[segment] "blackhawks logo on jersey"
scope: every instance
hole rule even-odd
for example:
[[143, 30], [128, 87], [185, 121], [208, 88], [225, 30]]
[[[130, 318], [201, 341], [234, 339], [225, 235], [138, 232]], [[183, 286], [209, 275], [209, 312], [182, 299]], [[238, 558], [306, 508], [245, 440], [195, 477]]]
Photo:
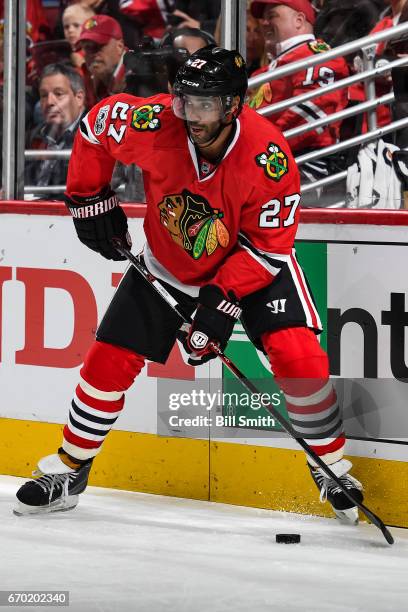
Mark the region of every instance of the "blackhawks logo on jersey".
[[133, 110], [131, 122], [131, 126], [138, 131], [144, 132], [158, 130], [161, 126], [161, 120], [156, 116], [161, 113], [164, 108], [164, 106], [160, 104], [149, 105], [148, 103]]
[[161, 223], [169, 232], [173, 240], [189, 254], [193, 259], [197, 260], [206, 252], [208, 256], [215, 252], [218, 247], [226, 248], [229, 243], [229, 232], [222, 220], [223, 216], [222, 211], [212, 208], [206, 199], [199, 195], [183, 190], [182, 194], [167, 195], [158, 205]]
[[315, 40], [310, 42], [309, 41], [308, 45], [310, 49], [313, 53], [320, 53], [329, 51], [331, 48], [327, 43], [322, 40], [318, 39]]
[[288, 160], [287, 155], [283, 152], [279, 146], [273, 143], [269, 143], [267, 150], [267, 153], [258, 154], [255, 159], [258, 166], [263, 168], [266, 176], [278, 182], [288, 171]]

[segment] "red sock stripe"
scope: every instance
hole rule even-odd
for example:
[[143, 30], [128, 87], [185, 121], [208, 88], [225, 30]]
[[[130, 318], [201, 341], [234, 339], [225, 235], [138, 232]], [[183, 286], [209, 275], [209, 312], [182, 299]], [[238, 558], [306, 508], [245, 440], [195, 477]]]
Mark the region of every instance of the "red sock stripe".
[[98, 441], [91, 441], [87, 439], [78, 436], [72, 433], [66, 424], [63, 431], [63, 436], [66, 441], [81, 448], [86, 449], [95, 449], [99, 448], [104, 440]]
[[315, 452], [319, 456], [320, 456], [337, 451], [338, 450], [345, 446], [345, 436], [343, 432], [340, 436], [328, 444], [321, 446], [314, 446], [311, 442], [309, 445]]
[[103, 400], [95, 398], [89, 395], [78, 385], [76, 389], [76, 393], [79, 400], [80, 400], [86, 405], [94, 409], [103, 411], [104, 412], [116, 412], [120, 411], [123, 407], [124, 403], [124, 395], [118, 400], [108, 401], [110, 400]]
[[318, 414], [326, 410], [332, 406], [337, 402], [337, 397], [333, 388], [329, 395], [325, 399], [318, 403], [305, 406], [301, 406], [295, 405], [286, 400], [287, 412], [295, 414]]

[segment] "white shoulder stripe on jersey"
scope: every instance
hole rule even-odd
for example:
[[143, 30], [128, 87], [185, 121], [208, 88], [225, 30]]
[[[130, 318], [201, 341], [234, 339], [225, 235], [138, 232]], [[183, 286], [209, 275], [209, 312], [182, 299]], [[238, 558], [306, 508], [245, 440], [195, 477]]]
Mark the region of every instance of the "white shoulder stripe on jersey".
[[89, 120], [88, 119], [89, 113], [81, 120], [80, 125], [80, 132], [84, 139], [88, 141], [89, 143], [98, 145], [102, 144], [100, 142], [94, 135], [89, 124]]

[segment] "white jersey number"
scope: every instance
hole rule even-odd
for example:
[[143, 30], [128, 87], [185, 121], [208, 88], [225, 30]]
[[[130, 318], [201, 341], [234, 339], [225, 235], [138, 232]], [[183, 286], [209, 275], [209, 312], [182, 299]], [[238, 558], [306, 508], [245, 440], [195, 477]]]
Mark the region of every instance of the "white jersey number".
[[[306, 86], [311, 86], [318, 82], [319, 86], [323, 87], [330, 84], [334, 82], [335, 78], [334, 70], [326, 66], [322, 66], [316, 69], [313, 67], [308, 68], [306, 74], [306, 78], [301, 85]], [[315, 75], [315, 69], [317, 74]]]
[[[111, 118], [114, 120], [119, 118], [120, 120], [125, 121], [127, 118], [127, 112], [131, 106], [129, 104], [122, 102], [116, 102], [112, 109]], [[110, 124], [108, 130], [107, 135], [113, 138], [119, 145], [126, 131], [126, 125], [121, 125], [118, 130], [113, 124]]]
[[259, 217], [259, 227], [264, 228], [273, 228], [288, 227], [294, 224], [296, 211], [300, 201], [300, 194], [295, 194], [285, 196], [283, 204], [284, 208], [289, 208], [289, 213], [285, 219], [281, 219], [279, 216], [282, 206], [280, 199], [272, 199], [263, 205], [262, 206], [262, 211]]

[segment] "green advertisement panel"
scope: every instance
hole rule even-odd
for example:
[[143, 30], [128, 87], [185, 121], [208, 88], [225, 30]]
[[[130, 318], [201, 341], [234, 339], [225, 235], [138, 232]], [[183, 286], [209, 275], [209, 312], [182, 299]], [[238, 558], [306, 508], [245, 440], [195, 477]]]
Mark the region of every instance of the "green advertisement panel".
[[[237, 324], [228, 346], [227, 354], [256, 386], [266, 401], [268, 396], [277, 410], [287, 417], [284, 398], [273, 378], [266, 357], [259, 354], [257, 350], [248, 339], [242, 325]], [[262, 429], [274, 431], [283, 430], [278, 423], [272, 425], [269, 413], [262, 405], [262, 398], [251, 396], [227, 368], [223, 367], [223, 395], [228, 397], [228, 405], [224, 404], [223, 409], [224, 416], [233, 416], [236, 424], [245, 422], [244, 428]], [[297, 256], [308, 280], [324, 329], [320, 337], [321, 346], [326, 349], [327, 339], [326, 333], [327, 311], [327, 243], [300, 241], [296, 243]]]

